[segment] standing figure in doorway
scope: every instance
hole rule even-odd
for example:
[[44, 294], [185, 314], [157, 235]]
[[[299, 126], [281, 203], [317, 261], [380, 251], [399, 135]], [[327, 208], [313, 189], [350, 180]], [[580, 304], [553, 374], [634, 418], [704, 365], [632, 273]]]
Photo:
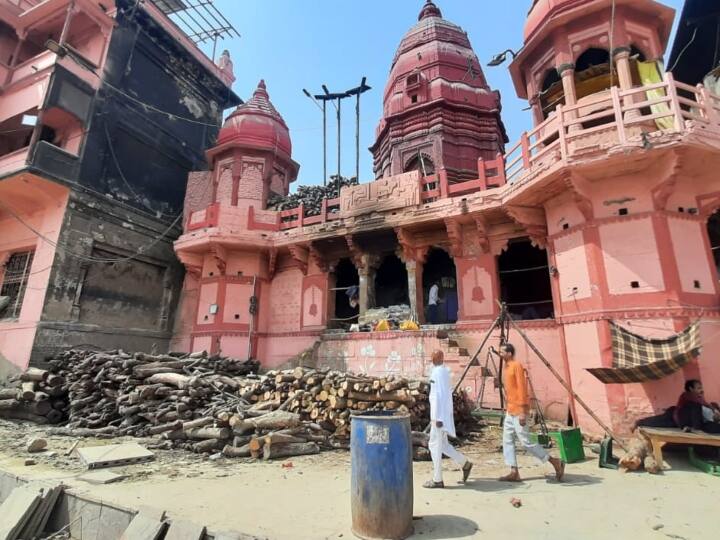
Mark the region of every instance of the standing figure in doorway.
[[503, 361], [503, 381], [506, 397], [506, 413], [503, 426], [503, 451], [505, 462], [511, 469], [509, 474], [500, 478], [501, 481], [517, 482], [521, 481], [516, 456], [515, 435], [527, 451], [543, 463], [550, 462], [555, 470], [557, 480], [562, 481], [565, 465], [560, 459], [551, 456], [537, 443], [531, 443], [528, 424], [529, 408], [529, 397], [527, 376], [524, 368], [515, 358], [515, 347], [509, 343], [504, 343], [500, 348], [500, 355]]
[[439, 284], [437, 280], [434, 280], [430, 288], [428, 298], [428, 317], [430, 324], [438, 324], [439, 318], [438, 306], [439, 298]]
[[429, 448], [433, 464], [433, 478], [422, 485], [427, 488], [445, 488], [442, 476], [442, 455], [448, 456], [462, 468], [463, 475], [462, 482], [464, 483], [468, 478], [473, 465], [466, 457], [450, 445], [448, 436], [456, 437], [453, 412], [453, 402], [450, 370], [444, 364], [444, 353], [437, 349], [432, 356], [433, 367], [430, 377], [431, 388], [429, 397], [430, 405], [431, 426], [429, 442]]

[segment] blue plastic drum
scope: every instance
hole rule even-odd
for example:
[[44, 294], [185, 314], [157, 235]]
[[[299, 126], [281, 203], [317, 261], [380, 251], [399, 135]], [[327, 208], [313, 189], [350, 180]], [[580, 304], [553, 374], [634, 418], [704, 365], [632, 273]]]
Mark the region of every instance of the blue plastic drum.
[[352, 417], [351, 444], [351, 491], [352, 531], [357, 537], [368, 540], [398, 540], [406, 538], [413, 533], [413, 478], [410, 415], [391, 412], [373, 412]]

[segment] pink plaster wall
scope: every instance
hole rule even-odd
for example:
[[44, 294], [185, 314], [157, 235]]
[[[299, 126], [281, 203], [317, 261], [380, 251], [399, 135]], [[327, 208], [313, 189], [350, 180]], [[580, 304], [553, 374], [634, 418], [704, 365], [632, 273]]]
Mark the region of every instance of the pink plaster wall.
[[456, 258], [456, 268], [458, 283], [458, 294], [460, 302], [460, 311], [459, 315], [461, 319], [468, 319], [484, 317], [491, 317], [495, 311], [494, 301], [500, 291], [494, 290], [494, 280], [491, 272], [495, 272], [495, 263], [494, 258], [490, 253], [474, 258]]
[[[0, 210], [0, 256], [34, 248], [35, 253], [30, 271], [22, 306], [17, 320], [0, 319], [0, 353], [14, 364], [22, 368], [27, 367], [38, 321], [40, 320], [56, 250], [50, 243], [41, 240], [31, 231], [17, 220]], [[0, 199], [21, 216], [25, 222], [53, 242], [57, 241], [62, 224], [68, 200], [68, 190], [52, 183], [34, 178], [14, 178], [0, 182]]]
[[548, 230], [549, 235], [557, 234], [563, 230], [563, 225], [566, 224], [571, 227], [584, 223], [586, 220], [572, 199], [572, 193], [566, 192], [554, 198], [547, 202], [545, 207]]
[[[249, 304], [253, 291], [252, 285], [244, 284], [228, 283], [226, 286], [226, 292], [223, 304], [223, 322], [235, 324], [250, 324]], [[238, 314], [239, 318], [235, 317]]]
[[627, 208], [629, 214], [651, 211], [654, 207], [651, 190], [654, 184], [645, 178], [634, 176], [618, 176], [603, 178], [601, 186], [594, 195], [595, 199], [594, 209], [595, 219], [619, 215], [619, 209]]
[[[617, 223], [609, 223], [599, 226], [599, 232], [608, 282], [608, 289], [611, 294], [621, 294], [662, 291], [665, 287], [653, 226], [650, 217], [634, 220], [628, 220]], [[639, 281], [639, 288], [631, 288], [631, 281]]]
[[[564, 330], [573, 388], [574, 390], [601, 420], [609, 424], [611, 419], [610, 406], [605, 385], [588, 372], [587, 368], [603, 367], [601, 355], [600, 341], [598, 333], [597, 321], [565, 325]], [[581, 406], [576, 407], [578, 417], [577, 422], [584, 432], [597, 433], [600, 428]]]
[[268, 331], [275, 333], [299, 331], [301, 318], [301, 295], [303, 275], [298, 268], [290, 268], [276, 274], [270, 289]]
[[591, 286], [583, 231], [577, 231], [558, 238], [553, 241], [558, 273], [560, 297], [562, 301], [578, 300], [592, 296]]
[[303, 292], [303, 300], [302, 327], [316, 327], [322, 325], [325, 311], [325, 293], [317, 284], [310, 284]]
[[[710, 267], [708, 256], [705, 249], [704, 237], [707, 233], [704, 224], [697, 221], [691, 221], [683, 219], [670, 219], [668, 221], [675, 259], [678, 268], [680, 280], [683, 292], [706, 293], [713, 294], [715, 290], [714, 282], [715, 269]], [[700, 287], [696, 289], [694, 281], [699, 281]]]
[[218, 316], [220, 316], [220, 312], [213, 314], [210, 313], [210, 305], [218, 303], [218, 283], [205, 283], [200, 286], [200, 292], [197, 313], [196, 324], [200, 326], [214, 324]]
[[272, 369], [283, 364], [294, 356], [307, 349], [311, 348], [318, 338], [314, 335], [296, 335], [286, 336], [278, 335], [272, 336], [261, 336], [258, 342], [258, 358], [262, 359], [263, 368], [268, 369]]

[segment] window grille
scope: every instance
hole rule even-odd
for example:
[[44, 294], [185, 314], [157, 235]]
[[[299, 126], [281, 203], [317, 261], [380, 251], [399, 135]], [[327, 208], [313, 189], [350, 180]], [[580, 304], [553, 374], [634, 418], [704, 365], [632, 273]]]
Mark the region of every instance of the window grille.
[[10, 300], [8, 305], [4, 311], [0, 313], [0, 318], [16, 318], [19, 316], [34, 255], [33, 251], [15, 253], [10, 256], [5, 266], [3, 276], [2, 286], [0, 290], [0, 296], [8, 296]]

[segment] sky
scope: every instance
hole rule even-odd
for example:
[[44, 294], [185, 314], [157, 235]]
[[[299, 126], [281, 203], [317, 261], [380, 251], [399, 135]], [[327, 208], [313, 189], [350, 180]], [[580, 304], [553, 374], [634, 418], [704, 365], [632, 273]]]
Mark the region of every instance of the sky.
[[[293, 159], [301, 165], [295, 186], [323, 183], [322, 148], [322, 113], [301, 91], [305, 87], [312, 93], [322, 93], [321, 85], [326, 84], [331, 92], [339, 92], [358, 86], [363, 75], [372, 89], [362, 95], [360, 131], [360, 181], [373, 180], [372, 157], [367, 148], [373, 144], [376, 126], [382, 114], [382, 97], [393, 56], [403, 36], [417, 21], [417, 16], [425, 0], [215, 0], [215, 4], [239, 31], [242, 37], [220, 42], [217, 50], [228, 49], [233, 60], [236, 79], [233, 89], [244, 100], [249, 99], [259, 80], [264, 78], [272, 102], [289, 126], [293, 147]], [[512, 145], [532, 123], [526, 102], [516, 97], [506, 63], [495, 68], [485, 66], [493, 55], [509, 48], [517, 51], [522, 45], [522, 30], [531, 0], [435, 0], [444, 18], [459, 25], [467, 32], [491, 88], [499, 90], [502, 97], [503, 119]], [[347, 98], [343, 103], [341, 172], [345, 176], [355, 176], [355, 108], [353, 100]], [[337, 172], [336, 122], [334, 109], [328, 106], [328, 174]], [[683, 0], [661, 0], [677, 10], [676, 19], [681, 11]], [[211, 46], [202, 48], [211, 55]]]

